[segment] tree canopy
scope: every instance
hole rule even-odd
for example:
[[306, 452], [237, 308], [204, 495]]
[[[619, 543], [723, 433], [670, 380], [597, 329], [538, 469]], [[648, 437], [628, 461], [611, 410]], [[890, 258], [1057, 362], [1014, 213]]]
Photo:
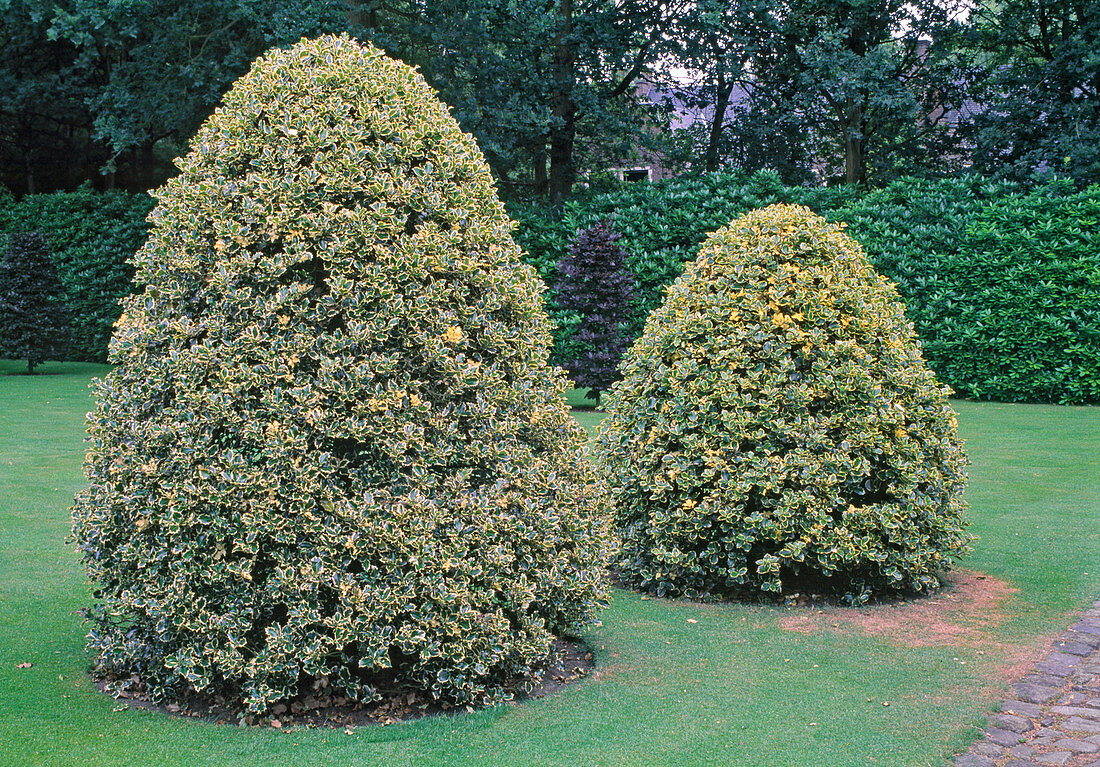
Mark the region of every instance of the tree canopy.
[[978, 168], [994, 175], [1023, 180], [1034, 174], [1067, 176], [1083, 183], [1100, 182], [1100, 1], [1090, 0], [1059, 2], [1052, 0], [1006, 0], [993, 5], [984, 2], [975, 10], [972, 34], [976, 62], [973, 94], [986, 107], [972, 119], [969, 133], [975, 145], [974, 160]]
[[[960, 0], [441, 0], [230, 0], [0, 0], [0, 27], [9, 42], [0, 54], [0, 180], [20, 192], [73, 187], [89, 178], [144, 191], [176, 172], [171, 163], [232, 82], [260, 52], [328, 32], [347, 32], [418, 68], [480, 145], [504, 193], [564, 199], [576, 184], [659, 151], [667, 166], [712, 171], [722, 167], [776, 170], [787, 183], [831, 181], [877, 185], [903, 173], [936, 174], [962, 166], [1016, 178], [1051, 172], [1087, 182], [1099, 177], [1100, 63], [1094, 54], [1100, 34], [1100, 0], [1009, 0], [980, 3], [968, 17]], [[680, 132], [666, 130], [685, 121], [685, 109], [700, 117]], [[638, 90], [642, 81], [654, 84], [658, 98]]]

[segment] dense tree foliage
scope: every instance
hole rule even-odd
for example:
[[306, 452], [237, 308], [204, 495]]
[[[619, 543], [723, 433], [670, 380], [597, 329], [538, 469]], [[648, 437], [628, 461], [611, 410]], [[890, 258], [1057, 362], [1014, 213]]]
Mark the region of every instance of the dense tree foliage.
[[803, 137], [804, 154], [824, 163], [824, 172], [850, 183], [865, 184], [934, 165], [942, 166], [948, 115], [958, 108], [963, 98], [953, 61], [942, 46], [927, 43], [931, 40], [946, 41], [953, 31], [952, 4], [931, 0], [906, 1], [900, 0], [789, 0], [775, 17], [774, 43], [762, 49], [755, 62], [756, 82], [749, 114], [773, 121], [780, 115], [795, 115]]
[[151, 0], [104, 3], [100, 0], [75, 0], [65, 12], [55, 11], [50, 34], [73, 43], [81, 55], [94, 56], [103, 72], [102, 87], [88, 104], [94, 115], [94, 134], [108, 145], [114, 159], [165, 140], [171, 157], [181, 152], [191, 135], [232, 82], [245, 72], [255, 57], [272, 46], [288, 43], [341, 25], [344, 19], [335, 2], [308, 2], [280, 0]]
[[96, 95], [96, 66], [66, 41], [51, 39], [51, 5], [35, 0], [9, 0], [0, 4], [0, 34], [5, 43], [0, 48], [0, 180], [14, 187], [30, 192], [74, 185], [108, 159], [105, 147], [91, 140], [93, 116], [85, 103]]
[[[478, 138], [499, 178], [559, 198], [568, 194], [577, 176], [578, 162], [596, 165], [633, 151], [643, 120], [636, 111], [633, 84], [659, 54], [660, 29], [686, 4], [639, 0], [540, 3], [521, 0], [428, 3], [315, 0], [305, 3], [259, 0], [168, 2], [164, 0], [69, 0], [58, 5], [34, 0], [16, 0], [0, 5], [4, 36], [14, 41], [0, 59], [3, 172], [9, 183], [32, 192], [39, 186], [71, 186], [100, 167], [137, 187], [147, 186], [168, 171], [167, 161], [180, 152], [191, 132], [212, 110], [227, 87], [261, 51], [325, 31], [347, 30], [418, 66], [453, 108], [459, 123]], [[50, 151], [65, 140], [72, 145], [71, 160], [40, 184], [42, 169], [57, 159]]]
[[974, 157], [978, 169], [1008, 178], [1025, 179], [1035, 174], [1058, 175], [1072, 178], [1083, 184], [1100, 183], [1100, 0], [1007, 0], [1003, 2], [979, 4], [974, 14], [976, 47], [980, 61], [974, 81], [974, 94], [984, 107], [975, 117], [968, 133], [975, 144]]
[[665, 50], [663, 34], [674, 20], [690, 10], [686, 0], [555, 0], [549, 3], [530, 0], [448, 1], [423, 5], [409, 29], [417, 64], [454, 110], [459, 122], [479, 139], [499, 177], [559, 201], [569, 194], [581, 168], [599, 168], [637, 150], [647, 115], [635, 97], [634, 85]]
[[[183, 3], [166, 0], [16, 0], [3, 4], [2, 33], [16, 44], [3, 48], [0, 85], [0, 139], [5, 143], [4, 174], [10, 182], [34, 192], [37, 173], [46, 172], [52, 188], [69, 186], [101, 170], [111, 175], [118, 171], [131, 186], [148, 187], [172, 171], [168, 161], [181, 152], [187, 140], [229, 86], [261, 51], [347, 24], [342, 4], [335, 0], [292, 2], [285, 0], [187, 0]], [[75, 152], [75, 158], [56, 150], [59, 143]]]
[[964, 98], [961, 66], [951, 47], [959, 26], [957, 6], [937, 0], [873, 2], [866, 0], [702, 0], [696, 13], [682, 19], [673, 37], [677, 44], [670, 60], [677, 66], [686, 66], [691, 77], [668, 86], [684, 101], [700, 106], [706, 121], [688, 127], [678, 148], [692, 166], [709, 171], [725, 165], [745, 171], [774, 170], [788, 183], [799, 184], [822, 175], [851, 183], [880, 182], [901, 174], [943, 168], [944, 156], [954, 142], [950, 129]]
[[[59, 0], [2, 0], [0, 30], [10, 42], [0, 54], [0, 176], [21, 191], [72, 186], [103, 171], [108, 181], [144, 190], [174, 172], [170, 162], [231, 82], [258, 52], [326, 31], [344, 30], [419, 68], [465, 129], [476, 137], [503, 189], [510, 194], [549, 196], [559, 203], [576, 184], [659, 149], [668, 166], [709, 172], [721, 167], [777, 171], [786, 183], [800, 184], [823, 180], [877, 185], [903, 174], [935, 174], [974, 163], [983, 170], [1023, 179], [1035, 171], [1095, 180], [1100, 66], [1096, 59], [1100, 0], [1011, 0], [979, 4], [968, 18], [962, 0], [446, 0], [270, 0]], [[698, 118], [668, 142], [663, 134], [669, 119], [683, 127], [686, 109]], [[964, 138], [954, 127], [975, 112], [980, 114]], [[643, 96], [637, 89], [643, 81], [656, 86]]]
[[669, 43], [668, 69], [662, 72], [661, 84], [673, 98], [702, 118], [673, 131], [670, 159], [696, 171], [712, 172], [729, 165], [744, 171], [775, 170], [787, 183], [801, 183], [810, 179], [814, 147], [794, 110], [779, 111], [760, 108], [764, 96], [781, 101], [790, 98], [798, 87], [791, 71], [788, 83], [772, 82], [769, 93], [760, 92], [757, 71], [771, 56], [771, 49], [778, 37], [779, 22], [772, 0], [701, 0], [695, 4], [695, 12], [678, 16]]

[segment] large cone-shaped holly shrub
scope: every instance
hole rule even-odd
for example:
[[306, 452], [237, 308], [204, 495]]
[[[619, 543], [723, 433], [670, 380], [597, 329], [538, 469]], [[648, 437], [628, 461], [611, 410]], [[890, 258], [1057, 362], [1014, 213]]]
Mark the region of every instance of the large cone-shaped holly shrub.
[[539, 281], [520, 256], [480, 152], [415, 71], [345, 37], [331, 37], [268, 53], [235, 85], [196, 136], [176, 178], [159, 191], [150, 238], [135, 260], [143, 292], [127, 301], [109, 351], [115, 370], [97, 384], [85, 470], [90, 487], [77, 497], [73, 532], [98, 598], [89, 612], [91, 649], [99, 673], [121, 680], [134, 674], [159, 699], [202, 691], [263, 711], [276, 701], [326, 688], [365, 701], [385, 685], [418, 688], [445, 702], [499, 701], [507, 681], [537, 674], [556, 636], [590, 622], [606, 595], [601, 573], [605, 550], [602, 495], [584, 459], [584, 434], [566, 411], [564, 373], [547, 365], [550, 337]]
[[842, 230], [798, 206], [774, 206], [746, 215], [710, 237], [648, 321], [643, 333], [622, 363], [624, 378], [613, 390], [598, 440], [624, 545], [618, 567], [629, 582], [661, 594], [702, 595], [792, 589], [827, 590], [860, 602], [874, 594], [931, 589], [939, 585], [939, 574], [968, 548], [962, 513], [966, 462], [946, 394], [922, 360], [920, 347], [892, 285], [874, 272], [860, 249]]

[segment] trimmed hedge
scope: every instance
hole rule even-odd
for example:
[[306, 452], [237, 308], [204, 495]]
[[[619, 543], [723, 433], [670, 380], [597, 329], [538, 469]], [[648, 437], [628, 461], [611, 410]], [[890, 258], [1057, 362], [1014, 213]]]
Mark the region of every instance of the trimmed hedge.
[[519, 223], [516, 239], [549, 286], [556, 283], [557, 265], [566, 255], [577, 232], [609, 219], [622, 238], [619, 243], [628, 254], [627, 264], [636, 279], [639, 301], [633, 320], [635, 333], [639, 332], [647, 314], [660, 304], [664, 289], [679, 275], [685, 263], [693, 259], [703, 239], [741, 214], [775, 203], [802, 204], [816, 211], [835, 208], [859, 197], [851, 187], [807, 188], [784, 186], [776, 173], [761, 172], [748, 177], [726, 174], [712, 174], [690, 179], [676, 179], [655, 184], [635, 183], [613, 192], [591, 195], [581, 194], [569, 201], [560, 213], [543, 205], [516, 205], [511, 212]]
[[830, 219], [847, 221], [851, 235], [862, 242], [880, 270], [895, 281], [923, 343], [928, 364], [961, 396], [979, 399], [1080, 404], [1100, 402], [1100, 186], [1077, 192], [1069, 183], [1056, 183], [1026, 192], [1011, 184], [993, 183], [955, 184], [915, 182], [880, 190], [830, 214]]
[[[578, 195], [559, 214], [542, 205], [514, 204], [512, 214], [520, 222], [515, 237], [547, 285], [557, 283], [557, 269], [577, 231], [612, 217], [637, 285], [638, 298], [627, 329], [637, 337], [647, 316], [708, 234], [748, 211], [774, 203], [802, 204], [833, 221], [844, 221], [878, 271], [893, 280], [923, 343], [928, 363], [961, 397], [1074, 404], [1100, 402], [1096, 299], [1100, 226], [1096, 225], [1100, 186], [1078, 192], [1061, 182], [1026, 190], [1017, 184], [972, 177], [935, 181], [902, 178], [885, 188], [862, 193], [848, 187], [824, 188], [785, 187], [774, 174], [760, 173], [749, 177], [721, 174], [650, 184], [635, 184], [611, 193]], [[102, 362], [119, 299], [129, 291], [130, 257], [145, 238], [149, 196], [82, 191], [30, 196], [18, 202], [0, 193], [0, 232], [38, 227], [47, 234], [74, 317], [74, 358]], [[548, 297], [558, 361], [571, 324], [550, 290]]]
[[[612, 193], [576, 197], [559, 214], [540, 206], [517, 206], [513, 213], [521, 223], [517, 237], [529, 260], [552, 285], [556, 266], [575, 231], [611, 216], [638, 286], [638, 307], [630, 323], [634, 334], [640, 333], [646, 314], [659, 304], [665, 288], [692, 258], [708, 234], [747, 211], [778, 202], [804, 205], [831, 221], [844, 222], [877, 270], [894, 282], [921, 339], [928, 363], [959, 395], [972, 398], [1076, 404], [1100, 402], [1100, 342], [1097, 337], [1100, 226], [1096, 226], [1100, 186], [1079, 192], [1062, 182], [1032, 188], [970, 176], [946, 180], [901, 179], [882, 189], [861, 193], [847, 187], [815, 189], [783, 186], [774, 174], [762, 173], [749, 177], [719, 174], [654, 184], [637, 184]], [[550, 293], [551, 317], [561, 318]], [[559, 323], [557, 347], [565, 343]]]
[[[132, 258], [147, 236], [148, 226], [145, 220], [154, 205], [150, 195], [116, 191], [103, 193], [82, 186], [78, 191], [28, 195], [16, 202], [9, 192], [0, 196], [0, 234], [34, 230], [41, 233], [52, 253], [65, 294], [63, 298], [72, 311], [72, 343], [69, 354], [71, 360], [105, 362], [113, 325], [121, 313], [120, 300], [131, 293], [133, 272]], [[12, 356], [12, 352], [0, 337], [0, 356]]]

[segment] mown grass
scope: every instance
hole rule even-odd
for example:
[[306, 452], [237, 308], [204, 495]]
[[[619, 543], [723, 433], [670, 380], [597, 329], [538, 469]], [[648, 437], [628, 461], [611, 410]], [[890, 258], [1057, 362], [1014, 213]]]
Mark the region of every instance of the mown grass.
[[[343, 731], [236, 728], [130, 710], [95, 691], [87, 677], [79, 608], [89, 601], [89, 589], [67, 538], [70, 499], [81, 484], [82, 421], [89, 404], [87, 380], [103, 366], [44, 364], [41, 376], [8, 375], [21, 365], [0, 362], [0, 764], [49, 765], [574, 765], [937, 765], [967, 744], [1006, 686], [1005, 665], [1017, 650], [1037, 647], [1100, 593], [1100, 409], [957, 402], [972, 461], [971, 516], [980, 541], [965, 566], [1005, 580], [1020, 590], [1002, 606], [1006, 619], [977, 628], [979, 638], [967, 644], [911, 648], [852, 628], [805, 634], [784, 631], [779, 622], [806, 609], [744, 604], [712, 605], [661, 601], [618, 590], [602, 624], [585, 637], [597, 651], [598, 675], [547, 698], [464, 715]], [[578, 417], [590, 431], [602, 415], [589, 410]]]

